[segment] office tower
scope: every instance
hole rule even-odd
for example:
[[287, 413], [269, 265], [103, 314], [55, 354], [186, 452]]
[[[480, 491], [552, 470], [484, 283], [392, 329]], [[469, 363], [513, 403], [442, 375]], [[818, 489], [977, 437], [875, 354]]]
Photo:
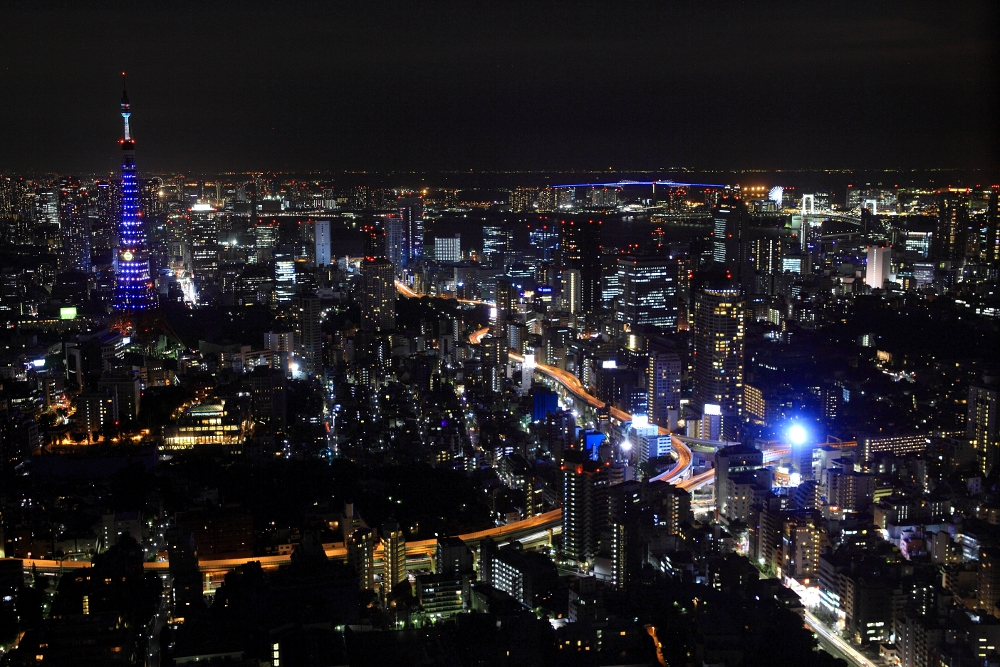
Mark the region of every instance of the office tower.
[[392, 331], [395, 327], [395, 303], [396, 295], [393, 266], [387, 259], [371, 259], [367, 258], [362, 261], [361, 327], [364, 332], [385, 332]]
[[[705, 412], [715, 411], [720, 417], [720, 429], [724, 440], [735, 439], [737, 426], [742, 413], [744, 350], [744, 308], [739, 289], [706, 287], [696, 295], [694, 318], [694, 349], [695, 361], [694, 396], [695, 404]], [[718, 406], [713, 410], [707, 406]]]
[[727, 268], [735, 268], [739, 255], [739, 246], [745, 226], [745, 220], [743, 215], [745, 208], [739, 200], [734, 197], [723, 197], [713, 211], [713, 220], [714, 226], [712, 238], [713, 260], [721, 264], [725, 264]]
[[407, 251], [407, 239], [404, 220], [401, 215], [390, 214], [385, 217], [383, 222], [384, 238], [384, 252], [379, 253], [391, 262], [397, 273], [400, 273], [407, 263], [408, 258]]
[[569, 559], [581, 562], [591, 561], [597, 553], [599, 536], [607, 523], [607, 496], [610, 466], [589, 459], [583, 451], [566, 452], [564, 463], [561, 467], [563, 482], [563, 553]]
[[323, 365], [321, 319], [321, 312], [320, 299], [314, 294], [300, 294], [293, 298], [296, 320], [296, 335], [299, 345], [301, 362], [300, 371], [307, 375], [321, 375]]
[[402, 530], [397, 523], [390, 523], [382, 529], [383, 565], [383, 595], [388, 596], [394, 586], [407, 579], [406, 560], [406, 541]]
[[189, 237], [191, 248], [192, 269], [197, 277], [214, 279], [219, 269], [218, 254], [219, 221], [217, 211], [209, 204], [192, 204], [189, 211], [190, 225]]
[[330, 221], [326, 220], [320, 220], [315, 223], [314, 235], [315, 239], [315, 265], [318, 267], [325, 267], [332, 263], [331, 248]]
[[255, 241], [255, 248], [258, 252], [258, 257], [261, 257], [261, 251], [267, 251], [275, 247], [277, 243], [278, 233], [278, 226], [272, 222], [258, 221], [254, 228], [253, 232]]
[[562, 293], [564, 309], [574, 315], [579, 314], [582, 310], [582, 276], [579, 269], [565, 269], [562, 274]]
[[359, 586], [360, 590], [375, 590], [375, 543], [373, 531], [368, 528], [358, 528], [347, 539], [347, 556], [348, 562], [354, 569], [358, 577]]
[[751, 446], [743, 445], [734, 445], [719, 449], [715, 455], [715, 464], [714, 471], [717, 509], [719, 517], [729, 517], [728, 508], [728, 499], [731, 494], [729, 489], [730, 477], [741, 472], [763, 469], [763, 452]]
[[397, 202], [399, 213], [402, 220], [405, 238], [404, 258], [403, 265], [407, 266], [417, 262], [423, 257], [423, 201], [418, 197], [400, 197]]
[[134, 154], [135, 145], [130, 133], [129, 121], [130, 115], [130, 105], [124, 86], [120, 112], [124, 121], [124, 137], [121, 141], [123, 152], [121, 172], [121, 197], [118, 230], [119, 243], [116, 260], [114, 308], [124, 314], [149, 309], [157, 305], [150, 273], [150, 268], [144, 223], [139, 210], [139, 187]]
[[60, 224], [59, 199], [59, 194], [57, 189], [53, 188], [47, 188], [37, 192], [34, 205], [36, 222], [41, 225], [48, 225], [58, 228]]
[[460, 234], [456, 234], [452, 237], [436, 237], [434, 244], [434, 255], [436, 261], [453, 263], [462, 261], [461, 242], [461, 238]]
[[590, 315], [598, 313], [601, 308], [601, 271], [602, 245], [601, 230], [603, 221], [599, 218], [577, 217], [568, 217], [560, 220], [559, 233], [559, 247], [563, 269], [571, 268], [581, 270], [581, 301], [583, 314]]
[[938, 203], [938, 215], [935, 233], [932, 241], [933, 253], [933, 258], [937, 260], [956, 260], [965, 256], [966, 239], [970, 221], [967, 196], [963, 193], [948, 192], [940, 195]]
[[658, 426], [673, 429], [677, 426], [680, 404], [682, 370], [680, 357], [674, 351], [668, 350], [652, 349], [649, 354], [647, 373], [647, 405], [649, 422]]
[[622, 292], [619, 304], [619, 320], [630, 329], [640, 326], [654, 326], [670, 332], [677, 332], [678, 304], [677, 284], [678, 262], [666, 255], [647, 255], [629, 254], [619, 258], [619, 273]]
[[483, 263], [492, 268], [503, 268], [506, 256], [510, 249], [510, 237], [509, 233], [505, 227], [501, 225], [485, 225], [483, 228]]
[[884, 284], [890, 277], [890, 266], [891, 248], [885, 247], [868, 247], [867, 252], [867, 259], [865, 279], [866, 284], [872, 289], [882, 289]]
[[966, 432], [978, 454], [982, 473], [989, 474], [1000, 462], [1000, 387], [995, 376], [990, 375], [984, 378], [983, 382], [971, 386], [969, 390]]
[[294, 252], [292, 246], [283, 246], [274, 253], [274, 259], [275, 303], [289, 303], [296, 292], [296, 274]]

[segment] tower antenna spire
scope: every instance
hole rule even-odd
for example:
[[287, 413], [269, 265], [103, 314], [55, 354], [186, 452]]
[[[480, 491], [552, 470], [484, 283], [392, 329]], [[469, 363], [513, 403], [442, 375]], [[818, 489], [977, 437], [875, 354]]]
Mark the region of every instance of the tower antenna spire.
[[132, 141], [130, 134], [129, 120], [130, 114], [130, 106], [126, 88], [125, 73], [123, 70], [122, 74], [123, 84], [123, 91], [121, 101], [121, 114], [124, 120], [124, 142], [127, 144]]

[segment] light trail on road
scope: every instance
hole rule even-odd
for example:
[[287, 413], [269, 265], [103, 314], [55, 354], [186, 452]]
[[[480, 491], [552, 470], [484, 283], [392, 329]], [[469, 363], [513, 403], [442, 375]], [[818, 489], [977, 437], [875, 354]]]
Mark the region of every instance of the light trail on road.
[[869, 659], [844, 640], [835, 634], [828, 631], [822, 622], [806, 609], [805, 614], [805, 620], [808, 627], [825, 639], [858, 667], [876, 667], [876, 664]]

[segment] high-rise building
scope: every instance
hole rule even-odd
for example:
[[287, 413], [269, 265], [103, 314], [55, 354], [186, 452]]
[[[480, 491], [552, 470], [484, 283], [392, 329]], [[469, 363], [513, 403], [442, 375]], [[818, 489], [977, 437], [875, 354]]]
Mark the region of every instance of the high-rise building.
[[482, 368], [484, 383], [493, 393], [500, 393], [503, 389], [503, 382], [506, 377], [509, 353], [508, 339], [504, 336], [499, 337], [487, 336], [482, 339]]
[[705, 412], [710, 412], [708, 406], [719, 406], [713, 412], [719, 414], [722, 422], [721, 431], [726, 440], [734, 439], [739, 420], [742, 415], [744, 355], [744, 306], [739, 289], [726, 287], [720, 288], [706, 287], [696, 295], [694, 318], [694, 396], [695, 404]]
[[579, 314], [582, 310], [582, 275], [580, 269], [565, 269], [562, 273], [562, 296], [565, 309], [573, 315]]
[[275, 303], [289, 303], [296, 292], [296, 273], [294, 251], [291, 246], [283, 246], [274, 253], [274, 285]]
[[406, 541], [402, 530], [397, 523], [391, 523], [381, 529], [383, 553], [383, 595], [388, 596], [394, 586], [407, 579], [406, 560]]
[[763, 452], [752, 446], [742, 445], [734, 445], [719, 449], [715, 455], [715, 486], [717, 497], [717, 506], [719, 517], [729, 517], [727, 501], [730, 496], [729, 489], [730, 477], [741, 472], [756, 470], [763, 468]]
[[1000, 464], [1000, 386], [994, 376], [987, 376], [984, 382], [970, 386], [968, 400], [968, 409], [966, 423], [966, 433], [978, 453], [982, 474], [988, 474]]
[[360, 590], [375, 590], [375, 542], [373, 532], [370, 528], [357, 528], [347, 539], [347, 554], [348, 562], [354, 569], [358, 577], [359, 586]]
[[887, 247], [878, 247], [872, 246], [867, 248], [867, 259], [865, 279], [866, 284], [872, 289], [882, 289], [884, 284], [890, 277], [890, 266], [891, 248]]
[[941, 260], [955, 260], [965, 256], [965, 248], [970, 222], [968, 196], [964, 193], [947, 192], [940, 195], [938, 202], [938, 215], [936, 228], [932, 242], [934, 259]]
[[647, 372], [647, 395], [648, 419], [652, 424], [672, 429], [676, 428], [680, 406], [682, 367], [680, 358], [674, 351], [654, 349], [650, 351]]
[[293, 298], [293, 305], [295, 309], [296, 325], [296, 337], [300, 350], [300, 371], [307, 375], [320, 375], [323, 367], [321, 317], [320, 299], [314, 294], [300, 293]]
[[139, 186], [134, 153], [135, 145], [130, 133], [130, 103], [123, 85], [123, 94], [121, 102], [121, 112], [124, 122], [124, 137], [121, 141], [123, 152], [121, 173], [120, 206], [120, 216], [118, 222], [118, 236], [119, 244], [116, 256], [116, 279], [114, 305], [115, 309], [126, 313], [150, 309], [156, 305], [156, 298], [153, 290], [144, 222], [139, 209]]
[[485, 264], [493, 268], [502, 268], [505, 262], [506, 256], [510, 249], [510, 236], [508, 230], [502, 225], [485, 225], [483, 228], [483, 259]]
[[435, 239], [434, 246], [434, 257], [436, 261], [441, 262], [453, 263], [462, 261], [461, 242], [461, 238], [460, 234], [456, 234], [452, 237], [444, 236], [440, 236]]
[[495, 333], [502, 336], [506, 334], [508, 323], [512, 321], [516, 315], [519, 296], [519, 290], [512, 280], [504, 277], [497, 280], [496, 287], [496, 308], [497, 312]]
[[408, 244], [404, 220], [400, 215], [390, 214], [385, 217], [383, 222], [384, 238], [384, 253], [379, 253], [389, 260], [397, 272], [401, 273], [402, 268], [406, 266], [408, 259], [407, 248]]
[[661, 328], [670, 332], [677, 332], [678, 302], [677, 284], [678, 262], [666, 255], [647, 255], [629, 254], [619, 258], [619, 273], [622, 292], [619, 302], [619, 320], [630, 328], [647, 325]]
[[580, 270], [581, 297], [582, 313], [588, 315], [600, 312], [602, 301], [601, 297], [602, 219], [578, 216], [561, 218], [559, 229], [559, 248], [563, 269], [571, 268]]
[[330, 220], [318, 220], [315, 224], [314, 232], [315, 242], [315, 263], [317, 267], [325, 267], [331, 264], [332, 259], [331, 254], [331, 247], [330, 224]]
[[561, 467], [563, 482], [563, 552], [567, 558], [578, 562], [591, 561], [596, 554], [600, 535], [607, 524], [607, 492], [610, 478], [608, 465], [591, 460], [581, 451], [566, 452], [564, 463]]
[[370, 259], [366, 258], [361, 264], [362, 282], [361, 307], [361, 329], [367, 332], [387, 332], [395, 329], [395, 303], [396, 295], [393, 265], [386, 259]]
[[511, 212], [523, 212], [534, 211], [536, 204], [536, 200], [539, 192], [539, 188], [525, 187], [518, 186], [511, 193], [510, 200]]
[[423, 200], [418, 197], [400, 197], [397, 202], [399, 213], [402, 220], [406, 243], [404, 250], [404, 258], [403, 265], [407, 266], [420, 260], [423, 256], [424, 235], [423, 220]]
[[201, 203], [192, 205], [189, 211], [192, 267], [196, 276], [213, 279], [216, 275], [219, 267], [218, 254], [219, 223], [216, 210], [210, 205]]
[[87, 193], [74, 185], [66, 183], [59, 189], [59, 215], [61, 231], [61, 241], [63, 256], [61, 264], [63, 270], [77, 271], [89, 274], [91, 267], [90, 219], [87, 213]]
[[641, 542], [640, 525], [640, 514], [643, 508], [642, 483], [632, 480], [609, 487], [608, 500], [608, 509], [611, 537], [610, 548], [612, 559], [611, 585], [620, 590], [628, 588], [638, 579], [644, 560], [644, 550]]
[[723, 264], [735, 274], [740, 266], [743, 252], [742, 246], [749, 222], [749, 214], [743, 201], [736, 197], [722, 197], [713, 210], [714, 227], [713, 232], [713, 261]]

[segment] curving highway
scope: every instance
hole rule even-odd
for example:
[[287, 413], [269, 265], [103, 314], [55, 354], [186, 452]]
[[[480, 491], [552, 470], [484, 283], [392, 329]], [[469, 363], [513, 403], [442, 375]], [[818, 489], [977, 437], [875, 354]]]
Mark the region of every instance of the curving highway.
[[[587, 392], [578, 378], [573, 374], [549, 365], [536, 363], [533, 370], [559, 383], [571, 394], [595, 408], [603, 408], [607, 404]], [[690, 448], [677, 437], [671, 435], [672, 444], [678, 458], [674, 466], [660, 475], [651, 479], [651, 481], [662, 481], [675, 483], [689, 472], [692, 462], [692, 454]], [[632, 422], [632, 415], [617, 408], [610, 407], [611, 417], [622, 422]], [[523, 355], [510, 351], [509, 359], [522, 363], [524, 359]], [[670, 435], [669, 430], [659, 426], [659, 434], [664, 435]], [[470, 340], [479, 333], [480, 329], [471, 336]]]

